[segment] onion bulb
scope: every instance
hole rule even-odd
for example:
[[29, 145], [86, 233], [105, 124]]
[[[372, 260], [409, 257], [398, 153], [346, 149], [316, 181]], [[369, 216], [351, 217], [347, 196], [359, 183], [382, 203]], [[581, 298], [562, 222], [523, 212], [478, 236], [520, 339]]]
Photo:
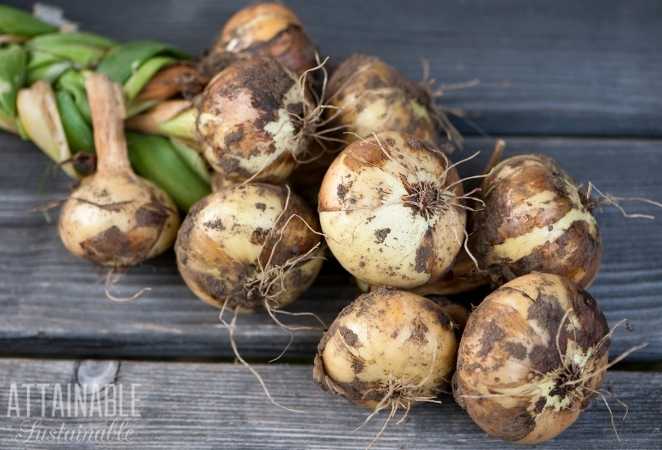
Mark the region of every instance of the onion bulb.
[[583, 287], [589, 286], [598, 272], [602, 251], [602, 247], [597, 223], [575, 181], [563, 171], [553, 159], [543, 155], [527, 154], [510, 157], [496, 165], [483, 181], [482, 192], [485, 207], [474, 215], [474, 232], [472, 236], [472, 246], [480, 267], [487, 270], [500, 282], [534, 271], [563, 275]]
[[342, 311], [320, 341], [314, 363], [314, 379], [325, 389], [342, 396], [359, 405], [378, 411], [384, 409], [393, 412], [399, 408], [406, 410], [418, 402], [433, 400], [442, 389], [448, 385], [455, 363], [457, 343], [451, 322], [438, 305], [429, 299], [407, 292], [382, 288], [359, 297]]
[[454, 396], [478, 425], [490, 435], [511, 441], [532, 444], [552, 439], [573, 423], [600, 387], [606, 369], [610, 334], [606, 320], [597, 303], [588, 293], [564, 277], [550, 274], [533, 273], [512, 280], [489, 295], [471, 314], [461, 339], [456, 373], [454, 377]]
[[116, 267], [132, 266], [163, 252], [173, 244], [179, 224], [179, 218], [176, 206], [166, 193], [150, 182], [135, 175], [130, 167], [123, 127], [124, 106], [121, 91], [105, 75], [94, 73], [86, 78], [86, 88], [92, 114], [95, 146], [97, 153], [97, 170], [94, 175], [84, 178], [79, 187], [75, 189], [63, 206], [59, 221], [59, 233], [64, 246], [73, 254], [105, 266]]
[[315, 46], [305, 32], [299, 19], [292, 10], [279, 3], [259, 3], [247, 7], [237, 12], [227, 21], [212, 49], [212, 53], [228, 52], [253, 55], [270, 56], [276, 59], [294, 73], [300, 74], [316, 65], [315, 55], [316, 51]]
[[385, 285], [404, 288], [417, 287], [439, 278], [448, 270], [464, 242], [466, 213], [462, 203], [465, 197], [457, 171], [440, 149], [429, 143], [401, 133], [386, 132], [350, 144], [336, 158], [325, 175], [320, 190], [318, 207], [321, 225], [331, 251], [344, 268], [360, 280], [371, 285]]
[[344, 127], [347, 132], [342, 137], [349, 143], [360, 137], [367, 137], [373, 133], [379, 133], [385, 131], [396, 131], [406, 133], [421, 139], [436, 142], [438, 138], [438, 130], [440, 126], [446, 130], [449, 138], [457, 144], [461, 144], [461, 137], [441, 112], [434, 107], [431, 96], [422, 86], [407, 79], [398, 71], [378, 58], [355, 53], [338, 66], [329, 80], [328, 93], [328, 103], [335, 108], [328, 110], [334, 115], [337, 126]]
[[215, 307], [244, 311], [250, 311], [262, 308], [271, 311], [291, 303], [312, 284], [322, 265], [323, 248], [315, 215], [287, 186], [277, 186], [260, 183], [247, 183], [224, 188], [204, 198], [192, 207], [179, 232], [175, 248], [179, 271], [187, 285], [201, 300]]
[[283, 182], [297, 165], [297, 160], [306, 150], [315, 126], [314, 121], [308, 113], [315, 109], [306, 91], [304, 78], [298, 79], [275, 60], [267, 57], [257, 57], [238, 61], [224, 69], [211, 80], [202, 94], [198, 107], [196, 127], [205, 157], [212, 167], [229, 179]]

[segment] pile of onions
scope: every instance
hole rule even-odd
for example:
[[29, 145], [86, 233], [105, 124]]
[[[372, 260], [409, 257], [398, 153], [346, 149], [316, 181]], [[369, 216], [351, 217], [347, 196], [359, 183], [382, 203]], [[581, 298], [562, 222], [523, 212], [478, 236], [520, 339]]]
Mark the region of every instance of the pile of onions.
[[292, 302], [312, 284], [322, 265], [323, 248], [315, 215], [288, 187], [257, 183], [234, 185], [201, 199], [190, 211], [179, 231], [175, 248], [179, 270], [188, 287], [202, 300], [215, 307], [243, 311], [262, 309], [272, 312]]
[[497, 164], [484, 180], [482, 187], [482, 197], [486, 206], [473, 215], [474, 231], [472, 235], [472, 246], [480, 267], [488, 271], [498, 283], [535, 271], [563, 275], [583, 287], [589, 286], [597, 274], [602, 253], [602, 247], [597, 223], [588, 206], [587, 198], [581, 194], [578, 186], [551, 157], [535, 154], [525, 154], [508, 158]]
[[[121, 65], [123, 89], [101, 74], [84, 75], [98, 161], [96, 173], [83, 179], [63, 206], [58, 228], [63, 245], [72, 253], [112, 269], [138, 264], [167, 250], [175, 240], [176, 264], [187, 286], [201, 300], [218, 309], [236, 357], [257, 377], [269, 398], [275, 404], [259, 374], [240, 356], [234, 336], [237, 315], [228, 323], [222, 313], [264, 311], [286, 331], [311, 327], [285, 325], [278, 314], [312, 315], [282, 311], [311, 286], [321, 269], [326, 246], [366, 292], [342, 310], [320, 340], [313, 366], [313, 379], [323, 388], [371, 411], [366, 421], [382, 410], [389, 412], [379, 437], [395, 414], [423, 402], [439, 403], [438, 395], [451, 384], [455, 400], [487, 434], [510, 441], [533, 444], [552, 439], [572, 424], [600, 390], [606, 370], [640, 345], [608, 363], [611, 332], [597, 303], [584, 289], [596, 278], [602, 253], [600, 234], [591, 207], [597, 204], [547, 155], [521, 154], [496, 163], [503, 148], [500, 142], [486, 173], [481, 187], [466, 193], [455, 165], [447, 157], [463, 140], [437, 106], [428, 84], [412, 82], [379, 58], [357, 54], [342, 62], [327, 83], [325, 66], [295, 13], [279, 3], [261, 3], [242, 9], [228, 20], [208, 56], [195, 63], [182, 61], [176, 52], [159, 46], [166, 56], [135, 59], [130, 69]], [[16, 107], [25, 133], [74, 177], [84, 160], [73, 159], [68, 140], [74, 125], [83, 123], [75, 146], [91, 150], [90, 127], [77, 116], [60, 112], [68, 97], [57, 97], [48, 81], [41, 80], [16, 94]], [[135, 169], [161, 182], [184, 209], [207, 192], [206, 181], [211, 181], [215, 192], [197, 201], [180, 227], [177, 208], [166, 192], [132, 172], [123, 131], [124, 98], [135, 116], [126, 126], [173, 138], [169, 154], [149, 137], [129, 134], [129, 142], [142, 141], [131, 154]], [[30, 60], [19, 48], [10, 48], [2, 61], [14, 61], [3, 78], [16, 90]], [[470, 314], [467, 299], [439, 297], [473, 290], [490, 282], [497, 288]], [[191, 195], [180, 195], [187, 174], [177, 169], [179, 158], [203, 186]], [[318, 215], [285, 184], [291, 180], [309, 198], [317, 195]], [[151, 49], [149, 43], [123, 47], [121, 60]], [[0, 125], [16, 133], [16, 113], [4, 110]], [[345, 146], [337, 156], [329, 154], [326, 141]], [[70, 87], [80, 88], [84, 74], [76, 72]], [[75, 99], [85, 97], [77, 88]]]
[[475, 422], [490, 435], [521, 443], [539, 443], [553, 438], [573, 423], [598, 390], [608, 365], [607, 361], [610, 335], [606, 320], [597, 303], [590, 295], [575, 284], [561, 276], [539, 273], [531, 273], [511, 281], [490, 294], [470, 316], [461, 340], [456, 373], [454, 377], [454, 395], [459, 404], [464, 407]]
[[124, 108], [121, 90], [104, 75], [95, 73], [86, 78], [86, 88], [92, 114], [94, 129], [94, 138], [98, 161], [96, 174], [83, 179], [79, 187], [74, 190], [62, 208], [59, 221], [59, 232], [62, 242], [69, 252], [104, 266], [121, 267], [136, 265], [167, 250], [173, 243], [180, 222], [176, 206], [166, 193], [150, 182], [135, 175], [129, 163], [123, 127]]
[[439, 278], [448, 270], [463, 244], [465, 233], [466, 212], [463, 206], [463, 188], [456, 169], [440, 149], [427, 142], [402, 133], [385, 132], [350, 144], [334, 161], [325, 175], [320, 190], [318, 207], [321, 225], [329, 247], [342, 266], [360, 280], [369, 284], [408, 288], [417, 287]]

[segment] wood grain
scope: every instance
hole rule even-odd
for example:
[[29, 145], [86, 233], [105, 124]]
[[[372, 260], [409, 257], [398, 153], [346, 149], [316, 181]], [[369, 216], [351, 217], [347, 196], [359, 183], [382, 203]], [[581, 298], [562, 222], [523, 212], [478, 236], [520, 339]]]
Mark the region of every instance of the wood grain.
[[[155, 363], [123, 361], [115, 382], [124, 385], [125, 412], [129, 413], [130, 385], [136, 383], [136, 411], [141, 417], [122, 419], [133, 430], [131, 442], [98, 445], [94, 448], [140, 448], [179, 449], [183, 448], [274, 449], [350, 449], [365, 448], [378, 432], [384, 420], [383, 415], [377, 417], [359, 430], [351, 432], [366, 419], [368, 412], [323, 391], [311, 381], [311, 367], [281, 365], [257, 366], [275, 399], [284, 405], [304, 411], [300, 414], [285, 411], [270, 404], [253, 376], [243, 367], [229, 364]], [[624, 410], [613, 398], [609, 400], [615, 415], [615, 424], [621, 437], [620, 443], [611, 428], [608, 409], [597, 399], [572, 427], [553, 441], [537, 446], [536, 449], [661, 449], [662, 438], [659, 417], [662, 412], [662, 374], [616, 371], [608, 374], [604, 388], [630, 407], [626, 420], [621, 420]], [[375, 449], [508, 449], [513, 445], [487, 437], [449, 397], [443, 396], [441, 405], [415, 406], [404, 423], [390, 427], [376, 445]], [[46, 387], [46, 417], [40, 417], [41, 394], [36, 387], [31, 390], [32, 418], [25, 418], [25, 389], [19, 389], [23, 417], [7, 417], [3, 409], [0, 417], [0, 449], [14, 449], [28, 445], [16, 440], [18, 430], [28, 430], [37, 419], [41, 428], [99, 427], [112, 421], [112, 417], [50, 417], [52, 402], [52, 387]], [[0, 361], [0, 406], [6, 408], [11, 383], [30, 383], [65, 384], [76, 383], [77, 362], [68, 360], [53, 361], [8, 359]], [[68, 443], [65, 448], [92, 448], [92, 444]], [[30, 442], [28, 448], [52, 448], [53, 443], [40, 445]]]
[[[295, 9], [324, 54], [329, 54], [335, 63], [355, 51], [379, 55], [415, 80], [421, 78], [421, 58], [430, 60], [432, 76], [442, 83], [455, 83], [478, 79], [480, 86], [445, 94], [445, 106], [460, 108], [490, 134], [605, 135], [658, 136], [662, 134], [662, 55], [658, 48], [662, 38], [662, 2], [642, 0], [529, 1], [519, 0], [475, 0], [440, 2], [421, 0], [397, 1], [332, 2], [294, 0], [285, 2]], [[49, 4], [60, 5], [69, 18], [81, 24], [81, 28], [119, 39], [157, 39], [174, 44], [196, 55], [208, 47], [230, 14], [251, 1], [200, 0], [192, 2], [150, 0], [134, 1], [95, 2], [93, 8], [88, 0], [49, 0]], [[12, 0], [7, 2], [26, 9], [33, 1]], [[463, 125], [465, 132], [476, 132], [471, 127]]]
[[[31, 145], [13, 136], [2, 134], [0, 140], [4, 158], [0, 170], [0, 306], [0, 352], [6, 355], [78, 355], [153, 358], [223, 358], [231, 356], [226, 330], [218, 327], [217, 311], [196, 300], [179, 278], [171, 253], [128, 271], [113, 289], [114, 294], [127, 296], [146, 286], [153, 290], [131, 304], [116, 304], [105, 299], [103, 271], [66, 253], [58, 239], [56, 227], [57, 209], [50, 211], [51, 223], [32, 209], [66, 196], [71, 182], [56, 170], [47, 176], [53, 165]], [[662, 259], [661, 211], [650, 206], [633, 204], [627, 206], [631, 212], [658, 214], [659, 221], [626, 220], [613, 207], [598, 215], [605, 248], [602, 271], [590, 291], [599, 301], [612, 324], [624, 318], [631, 319], [632, 331], [619, 330], [614, 338], [612, 356], [644, 341], [650, 346], [628, 357], [628, 361], [662, 361]], [[580, 181], [593, 181], [602, 191], [625, 196], [640, 196], [662, 199], [662, 142], [641, 140], [549, 139], [512, 138], [508, 142], [507, 155], [525, 152], [542, 152], [558, 159], [565, 168]], [[357, 293], [352, 281], [329, 261], [317, 282], [290, 310], [316, 312], [328, 323]], [[273, 358], [287, 344], [289, 336], [261, 314], [241, 315], [238, 321], [237, 339], [242, 355], [253, 358]], [[478, 149], [484, 150], [479, 157], [460, 167], [463, 175], [475, 173], [484, 166], [493, 143], [484, 139], [470, 139], [463, 157]], [[318, 331], [297, 332], [288, 356], [310, 358], [320, 337]]]

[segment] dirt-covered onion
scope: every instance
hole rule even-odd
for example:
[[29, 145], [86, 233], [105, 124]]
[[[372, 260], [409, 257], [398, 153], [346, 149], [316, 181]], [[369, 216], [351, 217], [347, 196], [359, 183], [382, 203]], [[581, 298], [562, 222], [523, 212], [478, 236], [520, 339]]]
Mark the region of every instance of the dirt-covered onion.
[[457, 144], [461, 143], [461, 138], [442, 113], [435, 108], [430, 94], [420, 85], [409, 80], [394, 68], [376, 57], [356, 54], [346, 59], [333, 73], [329, 81], [328, 92], [328, 103], [337, 109], [328, 112], [336, 116], [335, 123], [351, 133], [341, 135], [349, 143], [358, 138], [355, 134], [361, 137], [367, 137], [373, 133], [388, 131], [404, 132], [432, 142], [437, 141], [439, 128], [444, 128], [451, 139]]
[[370, 284], [409, 288], [417, 287], [439, 278], [450, 267], [464, 240], [466, 214], [463, 208], [463, 190], [457, 171], [441, 150], [429, 143], [401, 133], [385, 132], [351, 144], [335, 159], [324, 178], [320, 191], [318, 207], [321, 225], [331, 251], [344, 268], [360, 280]]
[[357, 404], [375, 410], [385, 409], [392, 412], [400, 408], [407, 411], [417, 402], [434, 399], [441, 390], [448, 386], [455, 362], [457, 343], [451, 322], [439, 306], [429, 299], [407, 292], [382, 288], [362, 295], [340, 313], [320, 342], [314, 365], [313, 378], [325, 389], [342, 396]]
[[598, 272], [602, 251], [602, 247], [597, 223], [575, 181], [550, 157], [536, 154], [526, 154], [511, 157], [496, 165], [487, 178], [483, 181], [482, 192], [485, 208], [473, 215], [474, 231], [471, 239], [473, 248], [480, 267], [487, 270], [500, 282], [534, 271], [559, 274], [567, 277], [583, 287], [589, 286]]
[[296, 166], [298, 158], [306, 151], [314, 125], [308, 113], [314, 109], [303, 82], [294, 76], [274, 59], [266, 57], [256, 57], [235, 62], [214, 77], [201, 96], [196, 126], [205, 157], [213, 168], [229, 179], [282, 182]]
[[97, 170], [95, 174], [83, 179], [79, 187], [75, 189], [63, 206], [59, 222], [59, 234], [64, 245], [71, 253], [105, 266], [116, 267], [132, 266], [161, 253], [173, 244], [179, 224], [179, 218], [176, 206], [166, 193], [150, 182], [135, 175], [129, 163], [123, 127], [124, 108], [121, 90], [104, 75], [91, 73], [86, 80], [86, 88], [92, 113], [95, 145], [97, 153]]
[[607, 364], [607, 355], [610, 342], [607, 322], [596, 301], [586, 292], [566, 278], [551, 274], [533, 273], [512, 280], [489, 295], [470, 316], [461, 340], [458, 356], [457, 371], [454, 378], [454, 395], [459, 404], [464, 407], [475, 422], [490, 435], [522, 443], [539, 443], [555, 437], [573, 423], [600, 387]]
[[300, 74], [316, 65], [315, 55], [316, 48], [304, 30], [301, 22], [292, 10], [279, 3], [259, 3], [247, 7], [234, 14], [226, 23], [211, 52], [215, 53], [228, 52], [253, 55], [270, 56], [276, 59], [291, 71]]
[[203, 198], [191, 209], [179, 232], [175, 248], [179, 270], [188, 287], [202, 300], [214, 307], [245, 311], [260, 309], [275, 310], [292, 302], [314, 281], [322, 265], [323, 248], [315, 215], [287, 186], [277, 186], [261, 183], [233, 185]]

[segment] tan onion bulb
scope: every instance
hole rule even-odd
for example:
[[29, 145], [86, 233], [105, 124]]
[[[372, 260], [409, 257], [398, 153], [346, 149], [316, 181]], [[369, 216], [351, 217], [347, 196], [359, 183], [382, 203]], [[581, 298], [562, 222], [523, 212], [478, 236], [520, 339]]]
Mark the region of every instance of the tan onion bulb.
[[451, 322], [439, 306], [432, 301], [411, 293], [383, 288], [360, 296], [340, 313], [320, 342], [314, 364], [314, 379], [325, 389], [342, 396], [359, 405], [372, 409], [380, 407], [389, 411], [400, 408], [407, 410], [418, 402], [433, 399], [450, 381], [456, 358], [457, 342]]
[[335, 159], [325, 176], [320, 189], [318, 209], [322, 228], [331, 251], [344, 268], [360, 280], [369, 284], [408, 288], [417, 287], [439, 278], [447, 271], [462, 246], [464, 239], [466, 214], [462, 204], [463, 190], [456, 169], [439, 149], [426, 142], [401, 133], [386, 132], [351, 144]]
[[227, 179], [283, 182], [297, 165], [297, 160], [306, 150], [310, 140], [309, 134], [314, 127], [306, 116], [313, 108], [303, 83], [276, 61], [265, 56], [236, 61], [216, 75], [207, 86], [200, 98], [196, 127], [205, 157], [215, 171], [222, 173]]
[[576, 183], [552, 158], [543, 155], [526, 154], [510, 157], [495, 166], [483, 183], [482, 192], [485, 208], [474, 215], [474, 231], [472, 238], [474, 252], [481, 268], [486, 269], [500, 282], [534, 271], [538, 271], [563, 275], [583, 287], [589, 286], [598, 272], [602, 251], [598, 225]]
[[376, 57], [354, 54], [341, 63], [331, 76], [328, 87], [328, 103], [337, 109], [328, 109], [329, 113], [336, 116], [335, 123], [349, 132], [342, 135], [347, 143], [357, 140], [357, 136], [367, 137], [374, 133], [389, 131], [403, 132], [431, 142], [437, 142], [440, 121], [449, 132], [449, 137], [459, 144], [461, 137], [434, 106], [429, 93], [419, 85], [409, 80], [394, 68]]
[[300, 74], [317, 65], [315, 57], [316, 49], [313, 43], [305, 32], [299, 19], [292, 10], [279, 3], [258, 3], [242, 9], [233, 15], [227, 22], [212, 49], [212, 53], [226, 52], [273, 57], [294, 73]]
[[246, 311], [264, 308], [270, 311], [291, 303], [312, 284], [322, 265], [323, 248], [315, 215], [287, 186], [277, 186], [260, 183], [248, 183], [225, 188], [202, 199], [191, 209], [179, 232], [175, 248], [179, 271], [187, 285], [201, 300], [215, 307]]
[[123, 130], [123, 101], [121, 91], [105, 75], [93, 73], [86, 78], [86, 88], [92, 114], [95, 145], [97, 153], [97, 169], [95, 174], [83, 179], [79, 187], [74, 190], [62, 208], [59, 221], [59, 232], [61, 240], [69, 252], [104, 266], [119, 267], [136, 265], [167, 250], [173, 243], [180, 222], [176, 206], [166, 193], [149, 181], [135, 175], [129, 163], [126, 142]]
[[454, 379], [454, 394], [456, 399], [483, 430], [492, 436], [520, 443], [538, 443], [554, 438], [574, 422], [600, 387], [606, 369], [610, 335], [606, 320], [597, 303], [589, 294], [567, 279], [556, 275], [533, 273], [512, 280], [489, 295], [471, 314], [461, 339], [456, 373]]

